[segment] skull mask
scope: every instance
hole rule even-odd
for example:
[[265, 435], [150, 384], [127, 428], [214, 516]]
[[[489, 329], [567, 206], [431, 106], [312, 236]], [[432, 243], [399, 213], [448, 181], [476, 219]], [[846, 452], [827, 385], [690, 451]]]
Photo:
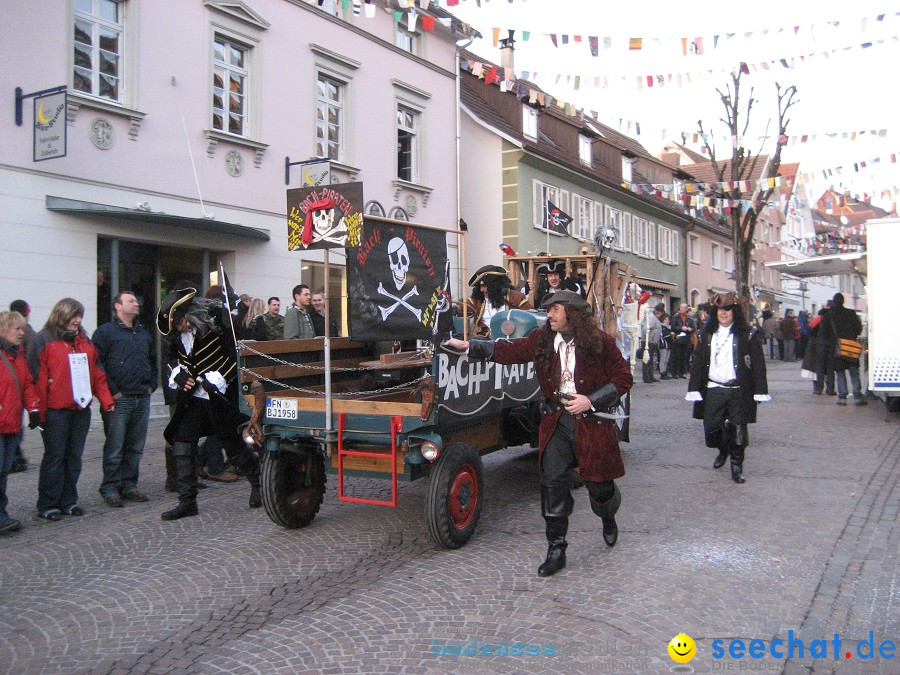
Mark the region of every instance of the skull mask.
[[389, 263], [393, 280], [398, 291], [405, 285], [410, 263], [410, 259], [407, 246], [403, 240], [398, 237], [394, 237], [388, 243], [388, 251]]
[[329, 235], [334, 228], [334, 209], [321, 209], [313, 212], [313, 224], [316, 235], [321, 238]]

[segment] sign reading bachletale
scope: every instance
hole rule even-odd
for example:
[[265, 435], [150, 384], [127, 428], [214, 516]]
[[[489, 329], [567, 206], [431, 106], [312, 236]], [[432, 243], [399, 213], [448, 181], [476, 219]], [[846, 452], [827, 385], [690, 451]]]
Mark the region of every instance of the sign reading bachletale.
[[356, 243], [348, 236], [346, 245], [350, 336], [356, 340], [376, 341], [420, 339], [435, 340], [447, 336], [452, 329], [451, 297], [449, 290], [450, 274], [445, 231], [405, 223], [389, 222], [373, 218], [365, 218], [360, 239]]
[[363, 220], [363, 183], [358, 182], [342, 184], [304, 187], [287, 190], [288, 238], [288, 247], [289, 251], [300, 250], [311, 250], [340, 247], [358, 242]]

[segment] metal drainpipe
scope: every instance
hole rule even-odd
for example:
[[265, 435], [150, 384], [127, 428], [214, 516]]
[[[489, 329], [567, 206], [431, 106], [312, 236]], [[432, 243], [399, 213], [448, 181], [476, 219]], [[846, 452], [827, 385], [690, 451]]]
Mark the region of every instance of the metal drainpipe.
[[[461, 128], [461, 88], [460, 65], [460, 52], [465, 49], [475, 40], [472, 36], [456, 41], [455, 56], [455, 107], [456, 137], [455, 141], [456, 165], [456, 220], [454, 226], [458, 230], [461, 217], [461, 194], [460, 181], [461, 175], [460, 164]], [[457, 251], [457, 270], [463, 270], [464, 262], [462, 258], [464, 246], [458, 244]], [[462, 298], [464, 308], [466, 299], [463, 292], [463, 285], [464, 281], [459, 275], [458, 297]], [[458, 235], [458, 242], [464, 235]]]

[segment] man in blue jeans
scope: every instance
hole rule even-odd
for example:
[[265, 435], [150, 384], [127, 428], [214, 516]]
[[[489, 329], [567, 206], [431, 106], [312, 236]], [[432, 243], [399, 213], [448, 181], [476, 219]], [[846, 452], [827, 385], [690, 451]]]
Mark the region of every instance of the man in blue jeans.
[[102, 325], [95, 332], [92, 339], [116, 403], [114, 412], [102, 415], [106, 437], [103, 452], [103, 482], [98, 490], [109, 507], [123, 507], [123, 499], [138, 502], [145, 502], [149, 499], [137, 489], [140, 462], [145, 444], [149, 420], [150, 396], [158, 385], [155, 351], [152, 337], [137, 320], [140, 308], [139, 303], [133, 292], [123, 291], [114, 298], [115, 318], [110, 322]]

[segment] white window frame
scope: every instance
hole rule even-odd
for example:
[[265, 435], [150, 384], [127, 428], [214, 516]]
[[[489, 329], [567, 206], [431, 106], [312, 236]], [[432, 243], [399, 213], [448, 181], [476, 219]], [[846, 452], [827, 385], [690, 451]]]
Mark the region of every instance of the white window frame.
[[573, 215], [573, 222], [570, 227], [570, 234], [577, 239], [584, 241], [591, 241], [596, 224], [595, 214], [596, 212], [594, 201], [574, 193], [572, 195]]
[[620, 235], [621, 249], [624, 251], [632, 251], [634, 246], [633, 241], [634, 237], [633, 237], [632, 214], [628, 212], [623, 212], [622, 224], [620, 231]]
[[659, 245], [658, 248], [659, 253], [658, 258], [661, 262], [672, 265], [677, 265], [679, 260], [677, 231], [666, 227], [660, 224], [657, 228]]
[[[250, 128], [251, 102], [252, 102], [251, 89], [252, 84], [250, 68], [250, 63], [253, 56], [253, 47], [221, 31], [216, 31], [212, 42], [212, 76], [211, 81], [212, 93], [211, 102], [216, 94], [215, 77], [220, 70], [227, 74], [223, 81], [222, 116], [222, 127], [216, 127], [215, 122], [217, 108], [211, 103], [210, 112], [210, 128], [220, 133], [246, 138], [251, 137]], [[240, 131], [231, 131], [231, 119], [230, 94], [228, 84], [235, 73], [242, 78], [242, 93], [241, 126]], [[219, 42], [224, 46], [223, 53], [227, 56], [229, 48], [240, 51], [242, 55], [243, 65], [232, 64], [227, 61], [221, 61], [216, 58], [216, 46]]]
[[567, 236], [549, 229], [545, 225], [547, 218], [546, 204], [548, 199], [554, 203], [557, 207], [566, 213], [570, 215], [569, 204], [569, 191], [535, 180], [533, 182], [533, 224], [536, 229], [558, 236]]
[[606, 205], [604, 222], [616, 231], [616, 236], [613, 243], [613, 248], [617, 250], [624, 250], [623, 243], [624, 212], [620, 209]]
[[537, 110], [527, 105], [523, 105], [522, 126], [523, 135], [527, 138], [534, 140], [536, 140], [538, 136], [538, 115]]
[[[345, 130], [347, 81], [320, 70], [316, 75], [316, 109], [314, 139], [315, 147], [314, 156], [344, 162], [344, 144]], [[331, 127], [330, 116], [331, 110], [337, 110], [337, 131], [336, 152], [333, 153], [332, 143], [327, 136]], [[327, 95], [322, 95], [320, 82], [332, 87], [336, 90], [336, 97], [332, 98]]]
[[631, 183], [633, 179], [633, 159], [622, 155], [622, 178], [623, 182]]
[[687, 256], [689, 261], [693, 264], [700, 265], [701, 263], [701, 253], [700, 238], [698, 235], [690, 234], [688, 236], [688, 249]]
[[583, 134], [579, 134], [579, 158], [582, 164], [588, 166], [592, 165], [592, 138]]
[[731, 273], [734, 269], [734, 262], [733, 249], [727, 246], [723, 248], [723, 270], [727, 273]]
[[633, 249], [635, 254], [642, 257], [646, 257], [646, 229], [647, 223], [646, 219], [641, 218], [634, 214], [632, 217], [633, 243]]
[[720, 252], [721, 247], [718, 243], [710, 241], [710, 264], [711, 268], [717, 270], [721, 269]]
[[[69, 74], [72, 92], [77, 94], [91, 97], [101, 100], [121, 104], [125, 102], [127, 73], [126, 66], [131, 60], [126, 52], [127, 43], [126, 36], [127, 3], [110, 1], [116, 8], [118, 14], [117, 21], [113, 22], [100, 17], [99, 10], [102, 0], [82, 0], [91, 4], [90, 14], [80, 10], [73, 4], [72, 27], [72, 40], [70, 54], [72, 59]], [[99, 89], [102, 78], [100, 63], [101, 52], [113, 53], [100, 47], [100, 31], [116, 32], [118, 39], [117, 65], [116, 72], [117, 95], [113, 97], [101, 94]], [[74, 38], [76, 22], [84, 22], [90, 24], [92, 45], [83, 45], [90, 50], [92, 67], [88, 69], [75, 64], [75, 55], [78, 43]], [[75, 88], [76, 70], [90, 71], [91, 91]]]
[[[309, 44], [314, 57], [314, 76], [312, 80], [312, 118], [317, 121], [318, 109], [318, 83], [320, 78], [326, 78], [341, 84], [342, 106], [342, 113], [340, 135], [340, 158], [331, 160], [348, 168], [354, 161], [354, 132], [353, 125], [354, 93], [353, 81], [355, 71], [360, 68], [361, 62], [355, 60], [316, 44]], [[318, 124], [315, 123], [311, 143], [311, 156], [318, 156]]]
[[411, 31], [399, 24], [396, 23], [394, 45], [400, 49], [410, 54], [416, 55], [418, 53], [419, 33]]
[[[415, 183], [419, 183], [419, 168], [421, 164], [419, 155], [422, 144], [421, 134], [422, 124], [422, 110], [404, 101], [397, 101], [395, 107], [396, 118], [395, 125], [398, 147], [397, 162], [395, 168], [395, 177], [400, 180]], [[409, 152], [410, 164], [408, 177], [401, 175], [400, 158], [401, 134], [409, 134], [411, 138], [411, 148]], [[409, 116], [412, 120], [412, 125], [407, 125], [400, 115]]]

